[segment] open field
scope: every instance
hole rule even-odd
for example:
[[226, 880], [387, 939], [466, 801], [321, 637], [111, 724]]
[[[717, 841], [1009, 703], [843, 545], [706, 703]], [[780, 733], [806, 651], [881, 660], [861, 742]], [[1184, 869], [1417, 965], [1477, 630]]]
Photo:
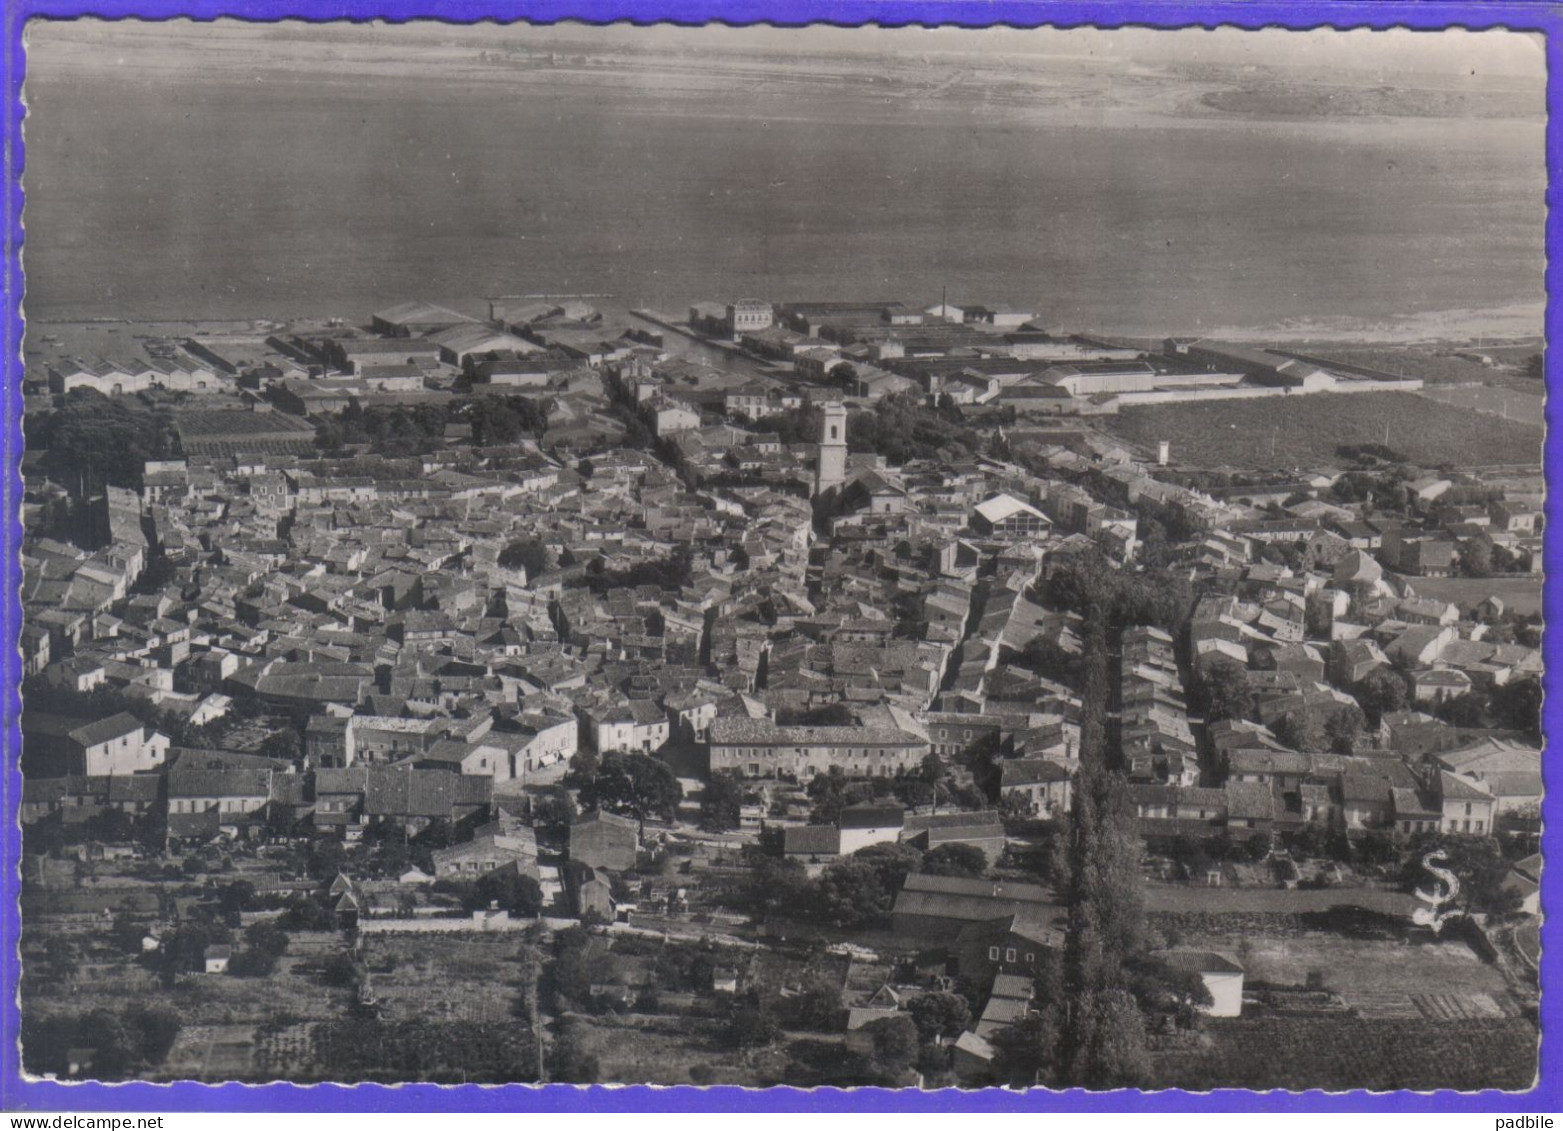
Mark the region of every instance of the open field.
[[1454, 603], [1465, 612], [1488, 596], [1497, 595], [1514, 613], [1524, 616], [1541, 611], [1543, 577], [1508, 577], [1481, 579], [1471, 578], [1428, 578], [1416, 577], [1407, 579], [1420, 597], [1430, 597]]
[[1485, 466], [1541, 459], [1542, 425], [1523, 424], [1446, 405], [1410, 393], [1388, 392], [1340, 395], [1318, 394], [1259, 400], [1129, 407], [1115, 417], [1099, 418], [1100, 427], [1151, 452], [1159, 440], [1171, 440], [1173, 463], [1183, 466], [1288, 469], [1341, 464], [1340, 445], [1385, 443], [1419, 465]]
[[1146, 912], [1192, 912], [1215, 915], [1228, 914], [1296, 914], [1325, 911], [1337, 907], [1359, 907], [1386, 914], [1407, 916], [1417, 904], [1411, 896], [1398, 892], [1361, 888], [1346, 889], [1284, 890], [1275, 887], [1231, 888], [1212, 888], [1198, 885], [1148, 883], [1144, 886]]
[[1452, 384], [1465, 385], [1474, 383], [1495, 386], [1538, 395], [1544, 391], [1542, 382], [1524, 375], [1522, 370], [1529, 356], [1542, 350], [1538, 340], [1524, 345], [1481, 349], [1482, 353], [1501, 357], [1505, 366], [1489, 367], [1469, 357], [1458, 357], [1454, 348], [1406, 345], [1385, 345], [1315, 342], [1288, 343], [1283, 347], [1318, 358], [1421, 379], [1430, 387]]
[[1424, 389], [1421, 395], [1440, 403], [1494, 415], [1522, 423], [1538, 423], [1544, 420], [1545, 397], [1532, 391], [1519, 392], [1500, 387], [1479, 385], [1475, 386], [1449, 386]]

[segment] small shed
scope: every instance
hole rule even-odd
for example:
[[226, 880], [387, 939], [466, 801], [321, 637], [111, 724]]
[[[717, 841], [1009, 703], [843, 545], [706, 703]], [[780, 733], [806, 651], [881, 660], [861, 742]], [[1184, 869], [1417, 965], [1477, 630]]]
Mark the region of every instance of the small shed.
[[952, 1067], [958, 1078], [967, 1083], [984, 1082], [989, 1078], [996, 1052], [993, 1046], [984, 1038], [971, 1031], [962, 1033], [953, 1046], [952, 1055]]
[[223, 974], [227, 972], [231, 958], [231, 946], [220, 944], [207, 946], [204, 952], [204, 973], [209, 974]]

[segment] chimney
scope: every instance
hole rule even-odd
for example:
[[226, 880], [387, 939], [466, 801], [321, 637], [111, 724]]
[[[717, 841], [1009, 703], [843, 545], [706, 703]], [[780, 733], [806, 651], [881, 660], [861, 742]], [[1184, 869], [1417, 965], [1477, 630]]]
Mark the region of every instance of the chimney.
[[1163, 440], [1158, 443], [1158, 448], [1157, 461], [1159, 466], [1165, 466], [1169, 463], [1170, 453], [1170, 441]]

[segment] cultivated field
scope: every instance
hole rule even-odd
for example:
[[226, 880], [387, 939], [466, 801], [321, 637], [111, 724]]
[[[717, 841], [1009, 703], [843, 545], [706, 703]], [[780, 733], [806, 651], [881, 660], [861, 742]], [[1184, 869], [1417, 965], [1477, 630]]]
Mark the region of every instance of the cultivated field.
[[1309, 912], [1325, 912], [1337, 907], [1357, 907], [1384, 914], [1408, 917], [1417, 904], [1413, 897], [1400, 892], [1363, 888], [1284, 890], [1273, 886], [1240, 888], [1230, 887], [1215, 888], [1194, 884], [1146, 883], [1144, 902], [1146, 912], [1195, 913], [1214, 915], [1249, 914], [1299, 914]]
[[1152, 1054], [1159, 1086], [1201, 1091], [1220, 1088], [1347, 1091], [1528, 1089], [1535, 1079], [1538, 1031], [1533, 1023], [1519, 1019], [1475, 1020], [1433, 1026], [1421, 1020], [1371, 1021], [1343, 1015], [1310, 1017], [1260, 1017], [1210, 1020], [1204, 1032], [1191, 1037], [1158, 1038]]
[[1222, 951], [1240, 960], [1246, 971], [1244, 1016], [1208, 1020], [1202, 1034], [1158, 1038], [1153, 1048], [1159, 1083], [1199, 1090], [1218, 1087], [1308, 1089], [1528, 1088], [1536, 1070], [1537, 1031], [1524, 998], [1512, 992], [1500, 969], [1483, 961], [1464, 941], [1399, 935], [1390, 921], [1363, 918], [1354, 929], [1324, 930], [1306, 916], [1254, 915], [1177, 915], [1155, 917], [1154, 922], [1181, 946]]
[[[358, 1038], [371, 1022], [353, 1012], [354, 990], [325, 985], [321, 963], [343, 949], [336, 932], [295, 932], [286, 953], [268, 978], [187, 974], [165, 989], [155, 973], [123, 956], [81, 963], [66, 993], [57, 982], [27, 980], [23, 985], [23, 1015], [105, 1010], [118, 1015], [131, 1001], [167, 1005], [183, 1023], [169, 1057], [150, 1074], [156, 1080], [314, 1081], [372, 1075], [378, 1065], [334, 1065], [321, 1053], [323, 1029], [333, 1025]], [[476, 1033], [504, 1033], [524, 1044], [527, 1027], [516, 1018], [524, 978], [517, 958], [521, 941], [513, 936], [453, 935], [433, 937], [397, 935], [369, 937], [363, 955], [378, 1008], [372, 1047], [395, 1042], [425, 1046], [401, 1051], [406, 1079], [449, 1080], [470, 1068], [478, 1078], [531, 1078], [523, 1074], [506, 1075], [508, 1062], [463, 1064], [453, 1042]], [[65, 929], [52, 926], [44, 938], [62, 938]]]
[[522, 968], [517, 960], [522, 944], [518, 936], [446, 933], [435, 937], [393, 934], [365, 936], [363, 957], [370, 974], [372, 990], [386, 1021], [428, 1020], [500, 1025], [517, 1016], [517, 1007], [522, 995]]
[[[732, 1046], [720, 1021], [694, 1018], [632, 1014], [621, 1017], [583, 1018], [579, 1033], [584, 1050], [599, 1059], [601, 1080], [608, 1082], [672, 1085], [698, 1083], [759, 1086], [765, 1063], [776, 1057], [759, 1052], [746, 1056]], [[785, 1060], [769, 1066], [778, 1074]], [[693, 1068], [699, 1080], [690, 1075]]]
[[1257, 400], [1129, 407], [1115, 417], [1099, 418], [1100, 427], [1151, 452], [1159, 440], [1171, 440], [1173, 463], [1183, 466], [1288, 469], [1341, 464], [1337, 450], [1341, 445], [1385, 443], [1387, 427], [1388, 445], [1418, 464], [1429, 465], [1479, 466], [1540, 461], [1543, 430], [1540, 424], [1527, 424], [1453, 407], [1410, 393], [1389, 393], [1319, 394]]

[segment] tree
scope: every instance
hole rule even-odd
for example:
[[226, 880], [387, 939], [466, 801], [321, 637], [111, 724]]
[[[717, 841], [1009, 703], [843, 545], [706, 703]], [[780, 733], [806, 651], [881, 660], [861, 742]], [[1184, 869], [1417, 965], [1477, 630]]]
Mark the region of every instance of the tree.
[[148, 410], [127, 397], [110, 398], [90, 389], [76, 389], [66, 394], [59, 410], [33, 417], [25, 424], [29, 449], [44, 449], [43, 467], [58, 483], [81, 484], [89, 491], [98, 491], [106, 484], [140, 490], [145, 462], [179, 456], [179, 440], [169, 412]]
[[940, 876], [979, 877], [987, 871], [987, 856], [981, 849], [972, 845], [960, 843], [948, 843], [933, 849], [924, 856], [922, 870], [925, 874]]
[[223, 924], [203, 919], [189, 919], [163, 937], [158, 951], [165, 977], [204, 969], [205, 952], [208, 946], [227, 943], [230, 939], [230, 932]]
[[276, 956], [258, 949], [244, 949], [233, 953], [228, 966], [228, 973], [235, 977], [258, 978], [268, 977], [274, 972], [277, 962]]
[[346, 849], [341, 840], [334, 836], [326, 835], [314, 839], [310, 844], [308, 862], [309, 873], [316, 879], [328, 880], [334, 878], [341, 870], [346, 858]]
[[1168, 537], [1166, 526], [1154, 517], [1145, 517], [1140, 520], [1138, 531], [1140, 539], [1140, 545], [1136, 554], [1136, 559], [1147, 568], [1162, 568], [1170, 562], [1172, 555], [1172, 545]]
[[136, 1058], [133, 1042], [121, 1018], [105, 1008], [91, 1010], [81, 1018], [77, 1036], [85, 1046], [94, 1049], [94, 1074], [106, 1079], [119, 1079], [127, 1076]]
[[231, 882], [220, 889], [218, 897], [218, 906], [223, 917], [236, 923], [238, 913], [250, 908], [254, 901], [256, 892], [254, 884], [247, 880], [241, 879]]
[[494, 904], [516, 916], [529, 918], [538, 915], [543, 905], [542, 892], [537, 880], [522, 874], [513, 865], [493, 869], [479, 877], [473, 887], [474, 909], [486, 908]]
[[511, 406], [509, 398], [491, 395], [475, 399], [468, 410], [468, 419], [471, 426], [474, 444], [479, 447], [513, 443], [523, 435], [526, 425], [522, 415]]
[[597, 1057], [586, 1051], [584, 1040], [584, 1024], [576, 1018], [568, 1017], [558, 1021], [556, 1035], [547, 1055], [548, 1077], [553, 1082], [576, 1084], [595, 1084], [600, 1076], [600, 1063]]
[[817, 913], [822, 920], [838, 928], [853, 929], [882, 923], [889, 913], [893, 898], [883, 885], [878, 871], [873, 864], [853, 858], [826, 868], [818, 882]]
[[66, 982], [73, 981], [79, 972], [80, 966], [80, 952], [76, 943], [66, 940], [61, 940], [49, 948], [44, 957], [44, 967], [49, 978]]
[[858, 379], [858, 371], [851, 363], [843, 361], [831, 366], [826, 375], [831, 383], [850, 392], [855, 392]]
[[1379, 865], [1389, 864], [1398, 858], [1401, 848], [1394, 834], [1382, 829], [1371, 829], [1360, 838], [1358, 845], [1360, 856], [1364, 863]]
[[920, 1045], [918, 1028], [912, 1018], [903, 1013], [870, 1021], [864, 1028], [872, 1040], [873, 1059], [882, 1072], [889, 1076], [899, 1076], [905, 1073], [917, 1057]]
[[545, 545], [537, 539], [528, 537], [510, 542], [501, 552], [498, 557], [498, 563], [502, 568], [509, 569], [522, 568], [528, 578], [534, 578], [550, 569], [550, 554]]
[[1432, 713], [1441, 720], [1453, 726], [1464, 727], [1485, 727], [1491, 724], [1492, 695], [1487, 689], [1480, 686], [1474, 686], [1458, 696], [1441, 697], [1433, 704]]
[[299, 734], [296, 729], [289, 728], [272, 731], [259, 747], [258, 752], [262, 756], [290, 762], [295, 760], [299, 756], [301, 745]]
[[566, 827], [572, 823], [577, 814], [575, 805], [568, 792], [563, 786], [555, 785], [544, 789], [532, 797], [532, 815], [535, 825], [542, 827]]
[[110, 936], [116, 949], [129, 954], [138, 955], [142, 953], [142, 941], [148, 932], [148, 924], [124, 914], [119, 914], [113, 921]]
[[1368, 724], [1377, 729], [1385, 714], [1405, 709], [1409, 701], [1405, 678], [1391, 668], [1380, 666], [1369, 671], [1350, 688], [1351, 694], [1355, 697], [1365, 716]]
[[837, 701], [806, 709], [782, 708], [777, 711], [777, 721], [779, 725], [832, 726], [856, 726], [856, 719], [850, 706], [843, 702]]
[[1013, 656], [1013, 661], [1045, 678], [1061, 683], [1073, 689], [1079, 689], [1082, 674], [1080, 653], [1064, 649], [1056, 639], [1040, 635], [1027, 643], [1026, 647]]
[[1491, 707], [1496, 720], [1501, 727], [1523, 732], [1534, 741], [1541, 741], [1541, 728], [1542, 687], [1539, 679], [1533, 677], [1513, 680], [1493, 689]]
[[643, 753], [610, 753], [603, 758], [595, 775], [580, 788], [580, 803], [589, 808], [598, 808], [633, 817], [640, 821], [653, 817], [672, 820], [682, 797], [682, 788], [666, 763]]
[[1015, 1024], [1002, 1029], [994, 1034], [991, 1041], [995, 1049], [993, 1068], [996, 1080], [1008, 1086], [1018, 1088], [1029, 1088], [1048, 1081], [1053, 1074], [1060, 1043], [1060, 1034], [1056, 1010], [1048, 1008], [1039, 1013], [1026, 1016]]
[[1545, 362], [1544, 355], [1538, 352], [1531, 355], [1526, 360], [1523, 371], [1526, 377], [1537, 380], [1545, 380]]
[[321, 968], [322, 979], [326, 985], [336, 988], [349, 988], [357, 986], [363, 977], [364, 972], [355, 958], [349, 954], [340, 952], [332, 955], [323, 962]]
[[869, 845], [855, 852], [850, 859], [873, 868], [882, 889], [892, 897], [901, 890], [908, 874], [923, 870], [925, 858], [922, 852], [912, 845], [893, 842]]
[[1246, 847], [1248, 857], [1255, 862], [1261, 862], [1269, 856], [1273, 846], [1272, 838], [1268, 832], [1259, 831], [1252, 834], [1248, 839]]
[[834, 824], [838, 822], [841, 810], [846, 804], [847, 779], [839, 766], [832, 765], [826, 774], [817, 775], [807, 784], [806, 793], [813, 803], [810, 819], [814, 824]]
[[1324, 731], [1331, 752], [1349, 756], [1353, 754], [1364, 725], [1364, 716], [1360, 708], [1354, 705], [1342, 705], [1327, 716], [1324, 723]]
[[567, 772], [563, 780], [565, 786], [578, 790], [584, 788], [597, 776], [601, 763], [601, 758], [595, 751], [581, 747], [569, 760]]
[[1318, 711], [1303, 709], [1284, 713], [1274, 724], [1274, 732], [1278, 740], [1291, 749], [1307, 752], [1325, 752], [1330, 745], [1323, 721]]
[[700, 810], [700, 827], [708, 831], [721, 832], [739, 828], [741, 824], [741, 809], [745, 791], [739, 779], [729, 773], [718, 771], [711, 774], [703, 792]]
[[1199, 972], [1174, 967], [1154, 956], [1142, 956], [1128, 964], [1131, 993], [1143, 1012], [1171, 1016], [1181, 1028], [1194, 1028], [1198, 1020], [1198, 1007], [1212, 1004], [1212, 996]]
[[1097, 991], [1075, 1004], [1074, 1013], [1083, 1015], [1085, 1022], [1080, 1026], [1085, 1038], [1074, 1047], [1068, 1066], [1071, 1084], [1093, 1090], [1105, 1090], [1142, 1086], [1150, 1079], [1150, 1061], [1146, 1050], [1144, 1021], [1135, 1001], [1126, 990], [1111, 988]]
[[182, 1030], [182, 1024], [177, 1014], [165, 1007], [136, 1004], [128, 1010], [125, 1017], [125, 1025], [132, 1037], [134, 1054], [144, 1064], [154, 1066], [164, 1062]]
[[1254, 698], [1249, 683], [1246, 668], [1233, 658], [1217, 653], [1207, 657], [1196, 666], [1190, 706], [1196, 713], [1202, 712], [1208, 722], [1249, 718], [1254, 710]]
[[1491, 837], [1444, 833], [1422, 839], [1407, 859], [1406, 867], [1408, 886], [1434, 887], [1422, 863], [1428, 853], [1435, 850], [1443, 853], [1446, 859], [1445, 867], [1460, 879], [1459, 903], [1467, 913], [1474, 911], [1502, 914], [1515, 910], [1521, 900], [1518, 891], [1506, 886], [1511, 867], [1496, 840]]
[[798, 861], [762, 856], [753, 862], [743, 896], [743, 904], [758, 922], [777, 914], [789, 915], [796, 914], [813, 905], [811, 885], [804, 866]]
[[812, 970], [803, 977], [798, 993], [787, 1004], [788, 1026], [817, 1031], [839, 1030], [843, 1011], [840, 980], [823, 971]]
[[915, 771], [909, 774], [905, 773], [898, 774], [892, 783], [891, 794], [899, 803], [908, 808], [913, 809], [923, 806], [933, 805], [936, 799], [936, 789], [925, 781]]
[[938, 753], [930, 752], [921, 761], [918, 772], [921, 779], [931, 785], [935, 785], [943, 780], [948, 774], [948, 767]]
[[940, 1037], [955, 1038], [966, 1029], [970, 1021], [970, 1007], [964, 996], [942, 991], [919, 996], [909, 1003], [908, 1012], [915, 1024], [921, 1041], [930, 1042]]
[[243, 938], [246, 947], [269, 955], [279, 959], [289, 948], [289, 935], [274, 922], [261, 922], [254, 924], [245, 930]]
[[591, 957], [591, 936], [583, 928], [575, 927], [554, 934], [552, 959], [545, 967], [542, 983], [556, 1011], [580, 1006], [588, 1001], [595, 974]]
[[1098, 605], [1088, 615], [1085, 639], [1087, 679], [1084, 683], [1081, 762], [1067, 828], [1067, 867], [1063, 892], [1067, 915], [1059, 994], [1050, 994], [1047, 1000], [1065, 999], [1072, 1004], [1060, 1029], [1055, 1072], [1063, 1083], [1094, 1088], [1134, 1086], [1149, 1076], [1143, 1024], [1132, 998], [1127, 994], [1124, 964], [1141, 948], [1143, 933], [1141, 842], [1121, 776], [1107, 769], [1105, 723], [1106, 692], [1104, 614]]
[[727, 1025], [727, 1037], [732, 1044], [741, 1049], [748, 1050], [768, 1046], [774, 1042], [780, 1034], [780, 1028], [770, 1007], [751, 995], [734, 1003]]
[[277, 922], [286, 929], [301, 931], [312, 931], [331, 930], [335, 925], [335, 918], [330, 908], [321, 902], [306, 896], [294, 896]]
[[542, 910], [542, 889], [536, 880], [519, 872], [511, 866], [483, 873], [471, 889], [481, 909], [496, 903], [504, 910], [528, 920]]
[[1494, 572], [1494, 543], [1487, 535], [1480, 535], [1466, 539], [1459, 552], [1459, 563], [1461, 572], [1464, 576], [1474, 578], [1490, 578]]
[[1173, 859], [1182, 865], [1189, 877], [1202, 877], [1209, 868], [1213, 861], [1202, 840], [1187, 836], [1180, 836], [1174, 841], [1170, 854]]

